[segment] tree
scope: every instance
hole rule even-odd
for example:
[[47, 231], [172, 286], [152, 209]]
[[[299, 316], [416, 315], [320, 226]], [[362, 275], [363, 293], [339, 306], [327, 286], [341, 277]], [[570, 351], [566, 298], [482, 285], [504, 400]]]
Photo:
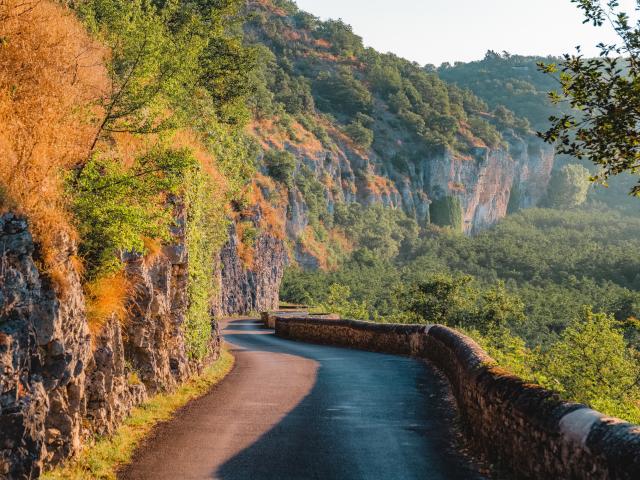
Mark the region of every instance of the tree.
[[281, 150], [270, 150], [266, 152], [265, 151], [264, 160], [269, 176], [289, 187], [293, 186], [293, 180], [296, 167], [296, 159], [294, 155], [287, 151]]
[[248, 92], [250, 71], [253, 67], [253, 57], [250, 51], [244, 48], [240, 37], [229, 33], [229, 25], [233, 25], [240, 3], [236, 0], [191, 2], [185, 1], [116, 0], [90, 0], [73, 3], [78, 13], [93, 34], [110, 47], [109, 70], [111, 89], [101, 102], [104, 111], [99, 128], [86, 159], [93, 153], [101, 140], [113, 133], [126, 132], [137, 134], [158, 133], [183, 124], [196, 99], [206, 96], [222, 120], [236, 119], [243, 116], [231, 108]]
[[556, 208], [570, 208], [578, 206], [582, 204], [586, 201], [590, 184], [589, 180], [590, 174], [588, 170], [582, 166], [577, 164], [568, 164], [558, 171], [554, 172], [549, 185], [546, 202], [548, 206]]
[[[577, 54], [565, 55], [561, 65], [540, 63], [541, 70], [552, 75], [559, 72], [560, 93], [552, 92], [549, 96], [554, 103], [568, 102], [575, 112], [551, 117], [552, 126], [540, 136], [549, 142], [558, 144], [558, 151], [583, 159], [589, 159], [602, 169], [592, 178], [604, 182], [610, 177], [625, 172], [636, 174], [640, 171], [640, 131], [638, 124], [640, 117], [640, 23], [633, 24], [628, 13], [623, 10], [618, 0], [571, 0], [585, 13], [585, 22], [600, 27], [610, 23], [621, 41], [617, 44], [600, 44], [600, 54], [598, 58], [585, 59], [578, 48]], [[631, 191], [632, 195], [640, 196], [640, 182]], [[640, 8], [640, 0], [635, 2]]]
[[463, 227], [463, 214], [462, 205], [459, 197], [455, 196], [446, 196], [441, 199], [435, 200], [430, 204], [430, 210], [431, 222], [436, 225], [443, 227], [449, 227], [456, 231], [462, 231]]
[[468, 311], [469, 288], [473, 278], [467, 275], [452, 277], [448, 275], [437, 275], [429, 280], [418, 284], [409, 293], [408, 302], [410, 311], [418, 315], [427, 322], [455, 325], [461, 323], [460, 313]]
[[543, 358], [541, 373], [545, 378], [544, 383], [571, 399], [588, 404], [595, 408], [636, 421], [640, 420], [640, 409], [637, 404], [640, 400], [640, 364], [635, 352], [629, 348], [614, 318], [605, 314], [596, 314], [588, 307], [581, 319], [573, 321], [562, 334], [559, 341], [553, 345]]
[[368, 312], [365, 303], [362, 303], [351, 300], [351, 289], [347, 286], [339, 284], [332, 284], [329, 289], [327, 300], [323, 303], [322, 307], [326, 310], [327, 313], [334, 313], [338, 314], [342, 317], [352, 319], [361, 319], [368, 320], [369, 318]]
[[354, 121], [348, 125], [345, 129], [345, 133], [354, 140], [357, 145], [366, 150], [370, 148], [373, 142], [374, 138], [374, 134], [372, 130], [366, 127], [359, 121]]
[[477, 315], [471, 316], [467, 323], [481, 331], [498, 330], [503, 330], [510, 326], [523, 323], [526, 319], [524, 309], [524, 304], [520, 298], [508, 292], [503, 281], [500, 281], [494, 286], [485, 291], [481, 294], [479, 311]]

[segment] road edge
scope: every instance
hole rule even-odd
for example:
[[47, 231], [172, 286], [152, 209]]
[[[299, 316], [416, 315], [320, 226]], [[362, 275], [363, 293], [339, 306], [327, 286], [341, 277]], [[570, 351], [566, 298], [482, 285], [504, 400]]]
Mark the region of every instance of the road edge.
[[189, 403], [209, 393], [211, 389], [224, 380], [233, 369], [236, 360], [227, 347], [224, 347], [218, 360], [209, 365], [201, 374], [192, 378], [172, 392], [157, 394], [134, 409], [112, 436], [97, 438], [93, 443], [63, 465], [44, 473], [40, 479], [47, 480], [117, 480], [119, 470], [131, 462], [135, 452], [158, 424], [171, 420], [178, 411]]

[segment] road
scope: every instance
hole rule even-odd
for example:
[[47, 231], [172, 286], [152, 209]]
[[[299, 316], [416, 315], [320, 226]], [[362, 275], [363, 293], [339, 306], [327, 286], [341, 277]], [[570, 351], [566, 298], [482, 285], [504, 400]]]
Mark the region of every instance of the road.
[[386, 479], [471, 480], [482, 479], [465, 456], [456, 450], [452, 427], [455, 417], [448, 401], [444, 383], [428, 364], [409, 358], [287, 341], [276, 337], [271, 330], [264, 330], [256, 319], [231, 320], [223, 328], [223, 335], [236, 359], [236, 366], [225, 380], [204, 397], [191, 403], [179, 412], [173, 420], [159, 426], [136, 454], [133, 461], [119, 476], [122, 480], [158, 480], [217, 479], [232, 480], [326, 480], [339, 479], [352, 480]]

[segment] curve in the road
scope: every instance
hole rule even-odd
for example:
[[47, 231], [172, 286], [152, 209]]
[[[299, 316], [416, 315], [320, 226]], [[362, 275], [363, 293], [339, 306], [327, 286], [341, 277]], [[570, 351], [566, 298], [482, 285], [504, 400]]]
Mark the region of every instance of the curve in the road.
[[237, 362], [233, 372], [207, 395], [182, 409], [173, 420], [158, 427], [153, 435], [135, 455], [132, 463], [120, 473], [123, 480], [204, 479], [242, 480], [371, 479], [394, 479], [464, 480], [482, 479], [468, 458], [456, 450], [452, 426], [456, 417], [448, 401], [445, 383], [428, 364], [409, 358], [286, 341], [278, 338], [255, 321], [247, 319], [232, 321], [224, 328], [224, 338], [231, 346]]

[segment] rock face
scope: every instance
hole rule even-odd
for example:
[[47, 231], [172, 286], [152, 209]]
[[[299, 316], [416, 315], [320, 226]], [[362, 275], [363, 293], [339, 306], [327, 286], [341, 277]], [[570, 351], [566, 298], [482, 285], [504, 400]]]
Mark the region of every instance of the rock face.
[[217, 302], [216, 310], [217, 316], [233, 315], [268, 310], [277, 309], [279, 305], [279, 290], [285, 267], [288, 261], [288, 257], [284, 241], [268, 233], [261, 233], [255, 240], [254, 246], [253, 263], [250, 267], [245, 266], [238, 253], [239, 239], [236, 227], [232, 223], [229, 233], [229, 241], [222, 250], [220, 254], [219, 267], [220, 297]]
[[95, 348], [87, 370], [87, 405], [86, 418], [90, 422], [92, 431], [100, 435], [111, 434], [115, 428], [134, 406], [143, 402], [147, 396], [146, 387], [135, 379], [126, 364], [122, 331], [119, 321], [113, 317], [103, 328], [95, 340]]
[[[334, 145], [325, 147], [299, 124], [296, 140], [283, 139], [263, 125], [257, 124], [254, 128], [254, 133], [265, 149], [284, 150], [294, 155], [297, 161], [296, 176], [311, 177], [321, 185], [328, 212], [332, 213], [337, 203], [381, 204], [391, 208], [402, 209], [422, 225], [429, 224], [433, 202], [447, 198], [458, 198], [462, 208], [464, 233], [473, 234], [494, 225], [510, 211], [536, 206], [545, 194], [550, 179], [555, 157], [553, 148], [532, 135], [518, 134], [510, 130], [501, 132], [506, 144], [502, 147], [494, 149], [483, 146], [474, 147], [468, 154], [462, 155], [449, 148], [442, 148], [427, 155], [400, 164], [390, 161], [398, 154], [395, 143], [390, 142], [383, 152], [364, 152], [354, 147], [341, 132], [327, 128]], [[303, 193], [293, 184], [288, 190], [286, 229], [288, 237], [296, 243], [295, 255], [297, 263], [306, 268], [318, 268], [319, 261], [301, 246], [301, 241], [310, 223], [309, 207]]]
[[59, 274], [64, 280], [64, 285], [55, 287], [51, 279], [37, 270], [35, 260], [35, 247], [26, 221], [9, 213], [0, 217], [0, 373], [0, 474], [12, 478], [31, 478], [38, 475], [44, 462], [56, 462], [76, 452], [81, 443], [86, 381], [85, 372], [90, 355], [90, 341], [80, 280], [71, 263], [74, 247], [69, 239], [61, 238], [58, 262]]
[[187, 305], [186, 295], [187, 277], [187, 266], [186, 253], [175, 254], [170, 247], [150, 262], [140, 257], [129, 260], [126, 271], [128, 279], [135, 286], [135, 292], [128, 309], [130, 313], [127, 323], [127, 341], [125, 345], [126, 355], [142, 381], [152, 393], [173, 388], [177, 384], [185, 380], [190, 374], [190, 365], [187, 357], [184, 333], [182, 326], [185, 320]]
[[[111, 434], [130, 410], [155, 392], [173, 389], [203, 366], [188, 357], [184, 329], [187, 310], [188, 258], [184, 237], [183, 215], [179, 213], [173, 243], [151, 257], [128, 256], [126, 274], [133, 292], [127, 309], [128, 317], [122, 322], [113, 317], [90, 336], [82, 286], [73, 264], [75, 246], [70, 239], [60, 239], [58, 259], [57, 285], [37, 268], [38, 249], [34, 243], [25, 220], [10, 213], [0, 216], [0, 478], [19, 479], [37, 477], [45, 466], [54, 465], [76, 453], [83, 442], [96, 434]], [[220, 347], [218, 324], [214, 324], [210, 351], [214, 360]], [[265, 238], [259, 251], [271, 253], [272, 247]], [[251, 296], [277, 302], [277, 290], [275, 300], [264, 293]]]

